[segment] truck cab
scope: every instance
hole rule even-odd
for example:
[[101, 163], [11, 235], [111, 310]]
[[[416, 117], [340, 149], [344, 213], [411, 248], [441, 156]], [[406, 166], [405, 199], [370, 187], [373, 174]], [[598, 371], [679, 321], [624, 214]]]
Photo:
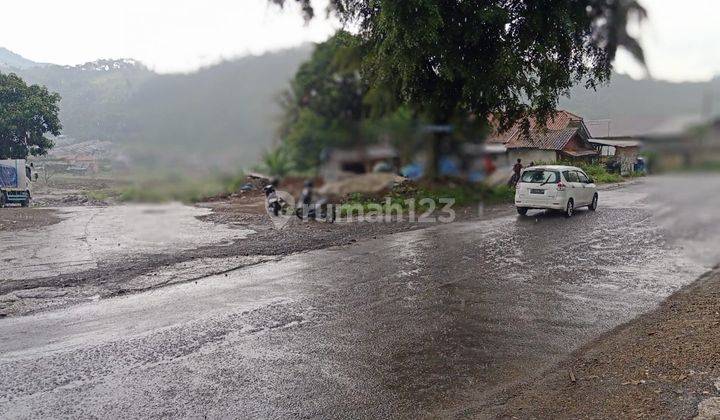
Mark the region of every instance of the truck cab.
[[4, 159], [0, 161], [0, 207], [4, 207], [8, 203], [17, 203], [24, 207], [29, 206], [31, 198], [31, 181], [33, 181], [33, 169], [32, 164], [28, 165], [25, 159]]

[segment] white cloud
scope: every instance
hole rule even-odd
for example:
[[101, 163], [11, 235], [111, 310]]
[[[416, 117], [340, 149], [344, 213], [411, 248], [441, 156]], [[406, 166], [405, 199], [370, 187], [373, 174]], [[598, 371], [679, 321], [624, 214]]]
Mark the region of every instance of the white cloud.
[[[63, 64], [77, 64], [101, 58], [133, 57], [162, 72], [188, 71], [231, 57], [290, 47], [309, 41], [321, 41], [327, 38], [338, 25], [324, 19], [324, 13], [306, 25], [297, 7], [291, 1], [284, 11], [265, 0], [134, 0], [112, 1], [82, 0], [61, 1], [53, 0], [22, 0], [3, 5], [3, 15], [17, 17], [12, 19], [4, 19], [0, 29], [0, 38], [3, 46], [33, 60]], [[322, 10], [327, 2], [315, 2], [318, 8]]]
[[[689, 80], [707, 80], [720, 73], [720, 52], [715, 45], [720, 38], [720, 27], [717, 23], [717, 17], [720, 12], [720, 3], [716, 0], [641, 0], [649, 13], [649, 19], [642, 29], [641, 36], [647, 60], [652, 76], [656, 78], [676, 81]], [[642, 75], [640, 69], [627, 54], [620, 54], [615, 68], [635, 76]]]
[[[135, 57], [161, 72], [189, 71], [225, 58], [294, 46], [304, 42], [325, 40], [340, 25], [323, 19], [327, 0], [317, 0], [318, 17], [306, 26], [294, 1], [288, 0], [289, 8], [283, 11], [263, 0], [4, 0], [2, 6], [3, 22], [0, 26], [0, 44], [33, 60], [65, 64], [77, 64], [101, 58]], [[642, 38], [653, 77], [674, 80], [692, 80], [707, 79], [720, 72], [720, 50], [713, 45], [720, 37], [720, 26], [716, 22], [720, 4], [717, 0], [641, 0], [649, 11], [650, 19], [642, 31]], [[618, 70], [639, 76], [643, 73], [627, 54], [620, 54], [616, 66]]]

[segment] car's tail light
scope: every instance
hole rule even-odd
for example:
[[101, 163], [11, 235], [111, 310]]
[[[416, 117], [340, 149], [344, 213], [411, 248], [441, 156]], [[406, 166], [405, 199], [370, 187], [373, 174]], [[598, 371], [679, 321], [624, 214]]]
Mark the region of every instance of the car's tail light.
[[559, 182], [557, 185], [557, 190], [560, 191], [565, 191], [566, 187], [562, 182]]

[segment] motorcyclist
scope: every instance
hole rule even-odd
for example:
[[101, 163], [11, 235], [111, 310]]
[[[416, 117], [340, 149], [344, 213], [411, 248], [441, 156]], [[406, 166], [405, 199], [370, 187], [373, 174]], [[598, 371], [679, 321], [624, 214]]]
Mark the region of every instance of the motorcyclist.
[[314, 219], [318, 218], [325, 219], [331, 222], [335, 221], [335, 214], [331, 207], [329, 210], [327, 200], [322, 198], [316, 201], [314, 201], [313, 193], [314, 185], [312, 180], [306, 180], [299, 200], [300, 206], [296, 211], [297, 217], [301, 219]]
[[301, 201], [300, 199], [301, 204], [305, 206], [309, 206], [310, 205], [312, 201], [313, 189], [313, 181], [311, 180], [306, 180], [304, 183], [303, 189], [301, 195]]

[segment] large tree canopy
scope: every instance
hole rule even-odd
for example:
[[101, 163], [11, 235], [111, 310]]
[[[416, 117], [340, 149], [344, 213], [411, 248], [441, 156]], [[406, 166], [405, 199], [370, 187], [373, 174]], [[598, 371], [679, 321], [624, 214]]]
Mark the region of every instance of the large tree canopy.
[[21, 78], [14, 74], [0, 74], [0, 158], [24, 159], [29, 155], [43, 155], [54, 145], [50, 138], [45, 137], [46, 132], [55, 135], [60, 135], [61, 125], [58, 115], [60, 96], [56, 93], [50, 93], [46, 87], [37, 85], [27, 85]]
[[[495, 114], [506, 128], [519, 119], [532, 114], [542, 120], [552, 114], [560, 96], [566, 94], [573, 85], [584, 82], [590, 88], [609, 79], [612, 62], [618, 47], [625, 47], [642, 62], [642, 52], [636, 40], [627, 34], [628, 18], [634, 14], [641, 18], [645, 16], [645, 10], [634, 0], [487, 0], [467, 1], [445, 0], [330, 0], [329, 12], [356, 28], [366, 53], [364, 60], [364, 73], [370, 83], [393, 87], [400, 98], [418, 110], [427, 113], [438, 122], [448, 120], [456, 110], [481, 115]], [[311, 0], [294, 0], [301, 5], [307, 19], [312, 17], [314, 13]], [[292, 0], [270, 0], [281, 5]]]
[[[399, 100], [437, 124], [449, 124], [454, 117], [463, 115], [494, 116], [501, 130], [509, 128], [518, 121], [524, 121], [526, 128], [531, 115], [542, 124], [554, 114], [560, 96], [568, 95], [570, 88], [580, 83], [593, 88], [609, 79], [617, 47], [625, 47], [642, 62], [642, 48], [627, 32], [628, 19], [634, 14], [641, 19], [645, 17], [645, 10], [634, 0], [484, 0], [468, 1], [446, 0], [330, 0], [329, 11], [350, 27], [358, 28], [359, 49], [363, 52], [363, 79], [373, 88], [380, 86], [392, 92]], [[438, 133], [429, 151], [430, 163], [426, 175], [435, 177], [442, 134]], [[301, 5], [307, 19], [314, 16], [311, 0], [294, 0]], [[289, 0], [269, 0], [282, 6]]]

